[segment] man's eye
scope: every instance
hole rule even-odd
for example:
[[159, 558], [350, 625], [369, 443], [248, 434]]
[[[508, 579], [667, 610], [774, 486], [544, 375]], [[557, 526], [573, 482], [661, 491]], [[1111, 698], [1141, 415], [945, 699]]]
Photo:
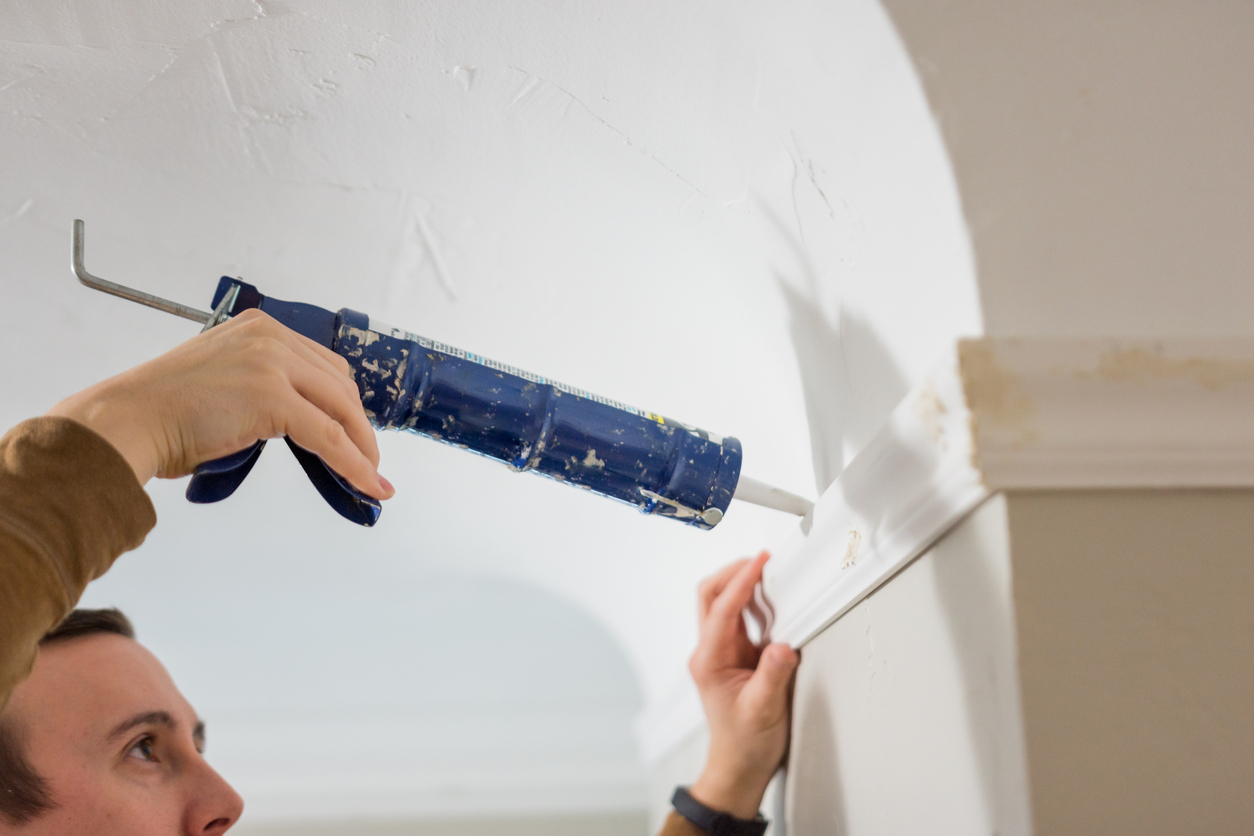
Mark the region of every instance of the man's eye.
[[142, 760], [151, 761], [155, 761], [156, 759], [153, 749], [154, 740], [150, 737], [144, 737], [135, 743], [127, 753], [127, 757], [136, 757]]

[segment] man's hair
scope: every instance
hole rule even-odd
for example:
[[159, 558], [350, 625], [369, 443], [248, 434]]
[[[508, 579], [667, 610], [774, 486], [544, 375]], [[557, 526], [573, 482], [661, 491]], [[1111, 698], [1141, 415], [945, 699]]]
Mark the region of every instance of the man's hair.
[[117, 608], [105, 609], [75, 609], [70, 613], [56, 626], [45, 634], [40, 641], [40, 645], [46, 645], [54, 642], [67, 640], [93, 634], [116, 634], [131, 639], [135, 638], [133, 626], [128, 618]]
[[[14, 825], [24, 824], [55, 806], [47, 781], [35, 771], [26, 755], [24, 730], [10, 719], [0, 716], [0, 816]], [[76, 609], [40, 639], [40, 646], [96, 634], [115, 634], [134, 640], [134, 629], [128, 618], [117, 608], [103, 609]]]

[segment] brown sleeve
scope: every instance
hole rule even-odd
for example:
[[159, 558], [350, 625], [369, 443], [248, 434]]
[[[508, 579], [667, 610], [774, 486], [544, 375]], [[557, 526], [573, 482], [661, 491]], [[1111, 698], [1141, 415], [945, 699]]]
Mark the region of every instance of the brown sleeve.
[[675, 812], [671, 811], [659, 832], [657, 836], [708, 836], [708, 834], [686, 819]]
[[74, 607], [88, 582], [102, 575], [119, 555], [140, 545], [157, 520], [153, 507], [126, 460], [101, 436], [71, 419], [46, 417], [24, 421], [0, 439], [0, 710], [17, 684], [28, 675], [34, 663], [39, 639]]

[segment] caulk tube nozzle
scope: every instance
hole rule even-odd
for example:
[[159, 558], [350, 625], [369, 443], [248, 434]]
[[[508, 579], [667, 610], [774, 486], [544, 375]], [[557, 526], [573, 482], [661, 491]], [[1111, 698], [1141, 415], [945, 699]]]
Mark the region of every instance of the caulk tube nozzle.
[[802, 497], [742, 475], [735, 489], [734, 499], [804, 517], [813, 507], [813, 502]]

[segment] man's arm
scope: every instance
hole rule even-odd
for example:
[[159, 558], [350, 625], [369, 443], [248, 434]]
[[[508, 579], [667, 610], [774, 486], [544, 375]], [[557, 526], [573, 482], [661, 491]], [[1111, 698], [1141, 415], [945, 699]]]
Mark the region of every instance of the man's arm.
[[156, 522], [155, 512], [127, 461], [101, 436], [70, 418], [44, 417], [23, 422], [0, 439], [0, 711], [14, 687], [27, 676], [35, 662], [37, 641], [69, 612], [88, 582], [106, 571], [118, 555], [138, 546]]
[[25, 422], [0, 439], [0, 710], [34, 663], [39, 639], [74, 607], [87, 583], [104, 573], [121, 553], [137, 547], [157, 520], [142, 485], [154, 476], [173, 478], [191, 473], [200, 463], [243, 449], [257, 440], [284, 435], [318, 455], [361, 490], [381, 500], [392, 496], [392, 487], [377, 473], [378, 450], [346, 362], [334, 353], [283, 326], [259, 311], [249, 311], [180, 345], [168, 353], [61, 401], [45, 417]]
[[[757, 818], [764, 791], [783, 759], [788, 744], [792, 679], [800, 656], [786, 644], [775, 643], [759, 650], [749, 639], [741, 613], [750, 600], [769, 556], [765, 551], [753, 559], [734, 562], [702, 583], [699, 590], [700, 641], [688, 665], [701, 696], [710, 734], [709, 752], [703, 773], [689, 789], [690, 796], [707, 810], [723, 813], [745, 822]], [[672, 811], [658, 836], [702, 836], [708, 832], [677, 813]]]

